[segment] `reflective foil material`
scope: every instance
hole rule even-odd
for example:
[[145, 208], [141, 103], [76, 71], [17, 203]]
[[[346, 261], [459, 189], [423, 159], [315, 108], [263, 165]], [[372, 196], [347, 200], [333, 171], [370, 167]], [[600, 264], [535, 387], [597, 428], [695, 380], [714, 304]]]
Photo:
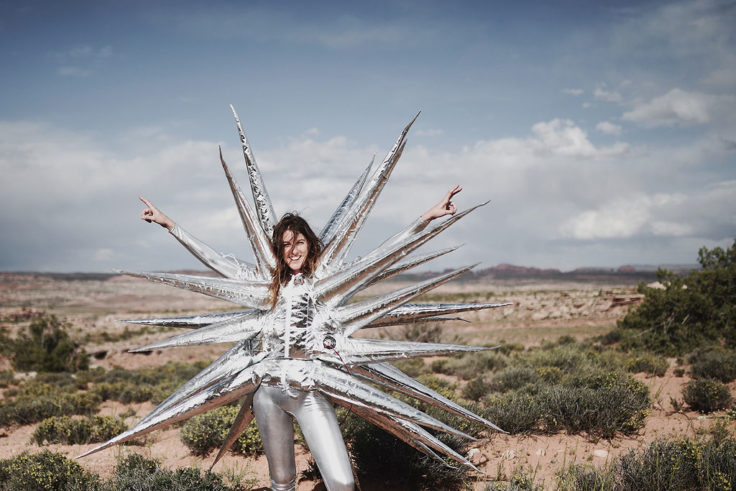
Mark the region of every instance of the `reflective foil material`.
[[384, 160], [378, 164], [370, 163], [346, 195], [319, 234], [326, 244], [313, 278], [295, 275], [280, 291], [274, 307], [268, 291], [275, 262], [271, 239], [275, 218], [273, 208], [238, 117], [233, 108], [251, 189], [250, 199], [244, 195], [221, 155], [222, 166], [255, 258], [255, 265], [215, 251], [177, 225], [170, 233], [197, 258], [225, 278], [164, 273], [128, 273], [140, 277], [216, 297], [246, 307], [230, 312], [126, 321], [152, 325], [183, 327], [188, 329], [176, 336], [144, 346], [134, 351], [234, 342], [217, 360], [179, 388], [134, 427], [84, 454], [93, 453], [203, 412], [239, 400], [242, 406], [228, 437], [215, 458], [216, 463], [256, 415], [266, 448], [274, 489], [288, 489], [294, 486], [292, 416], [296, 416], [329, 489], [351, 489], [353, 485], [349, 461], [330, 402], [339, 404], [428, 455], [442, 460], [442, 456], [474, 468], [470, 462], [440, 441], [425, 427], [465, 438], [473, 438], [389, 394], [393, 390], [497, 431], [503, 431], [483, 418], [449, 400], [387, 363], [395, 359], [484, 350], [491, 348], [358, 338], [352, 335], [362, 328], [421, 322], [456, 320], [459, 313], [510, 305], [506, 303], [459, 304], [406, 303], [412, 299], [471, 270], [470, 265], [394, 291], [350, 303], [350, 299], [372, 285], [455, 250], [453, 248], [412, 257], [411, 253], [482, 204], [431, 225], [419, 218], [363, 257], [347, 260], [352, 245], [402, 153], [412, 121], [405, 127]]

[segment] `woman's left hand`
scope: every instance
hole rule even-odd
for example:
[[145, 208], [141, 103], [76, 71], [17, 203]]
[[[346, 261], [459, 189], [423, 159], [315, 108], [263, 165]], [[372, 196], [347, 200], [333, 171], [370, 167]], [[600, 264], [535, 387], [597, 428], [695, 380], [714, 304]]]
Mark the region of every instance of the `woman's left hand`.
[[462, 187], [457, 185], [447, 193], [442, 200], [423, 214], [421, 218], [427, 222], [446, 215], [456, 213], [457, 209], [455, 204], [452, 200], [453, 196], [463, 190]]

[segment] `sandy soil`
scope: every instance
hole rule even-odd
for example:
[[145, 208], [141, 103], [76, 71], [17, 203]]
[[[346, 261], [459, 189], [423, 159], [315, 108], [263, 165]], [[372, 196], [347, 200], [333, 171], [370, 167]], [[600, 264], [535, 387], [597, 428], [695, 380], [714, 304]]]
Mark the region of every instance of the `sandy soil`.
[[[138, 335], [124, 341], [105, 342], [99, 334], [118, 335], [126, 329], [137, 330], [138, 326], [122, 323], [119, 319], [233, 310], [233, 306], [226, 302], [128, 277], [115, 277], [105, 281], [61, 281], [42, 276], [0, 274], [0, 318], [10, 331], [25, 328], [29, 320], [11, 322], [7, 319], [29, 318], [43, 311], [68, 319], [73, 326], [72, 335], [80, 339], [89, 334], [94, 340], [84, 345], [88, 351], [101, 357], [92, 359], [92, 366], [133, 368], [158, 366], [169, 360], [211, 360], [223, 352], [223, 345], [152, 352], [147, 355], [127, 353], [128, 349], [170, 336], [171, 332]], [[529, 346], [564, 335], [584, 338], [607, 332], [640, 297], [632, 286], [588, 283], [561, 283], [505, 282], [500, 284], [456, 283], [445, 285], [424, 299], [432, 301], [512, 302], [511, 306], [462, 316], [470, 322], [450, 322], [445, 327], [445, 336], [472, 344], [511, 342]], [[636, 436], [602, 440], [567, 434], [514, 436], [495, 434], [479, 442], [471, 452], [471, 458], [485, 473], [473, 487], [482, 490], [488, 480], [505, 480], [521, 469], [547, 487], [554, 486], [556, 471], [573, 462], [603, 465], [630, 449], [639, 448], [658, 438], [676, 438], [701, 435], [709, 430], [717, 416], [704, 416], [691, 412], [676, 412], [670, 401], [682, 399], [682, 388], [690, 379], [674, 376], [673, 361], [665, 377], [639, 377], [649, 388], [654, 404], [645, 426]], [[95, 454], [79, 461], [84, 467], [106, 477], [112, 472], [117, 457], [132, 451], [160, 459], [167, 468], [190, 466], [208, 468], [214, 456], [203, 459], [191, 455], [179, 439], [178, 429], [172, 428], [151, 434], [143, 445], [118, 447]], [[213, 470], [241, 479], [257, 489], [269, 486], [266, 458], [253, 459], [227, 454]], [[36, 425], [0, 429], [0, 458], [9, 458], [25, 450], [36, 452], [41, 448], [28, 443]], [[126, 421], [132, 425], [152, 409], [151, 403], [127, 405], [107, 401], [102, 407], [101, 414], [136, 413]], [[93, 445], [47, 445], [49, 449], [73, 457], [89, 449]], [[297, 447], [298, 471], [306, 469], [309, 452]], [[321, 485], [310, 481], [301, 481], [298, 490], [321, 489]], [[398, 289], [402, 283], [395, 282], [382, 288]], [[8, 361], [0, 359], [0, 369], [8, 369]], [[378, 336], [377, 331], [365, 335]]]

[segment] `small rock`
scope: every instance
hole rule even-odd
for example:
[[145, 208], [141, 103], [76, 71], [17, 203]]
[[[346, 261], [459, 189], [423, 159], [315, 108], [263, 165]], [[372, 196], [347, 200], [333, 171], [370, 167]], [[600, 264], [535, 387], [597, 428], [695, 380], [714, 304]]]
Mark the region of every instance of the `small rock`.
[[542, 448], [538, 448], [535, 453], [535, 454], [539, 456], [543, 456], [546, 455], [546, 449]]
[[597, 449], [593, 451], [593, 455], [596, 457], [605, 458], [608, 456], [608, 451], [604, 449]]
[[515, 453], [514, 450], [509, 449], [509, 450], [504, 451], [501, 456], [504, 459], [512, 459], [515, 457]]

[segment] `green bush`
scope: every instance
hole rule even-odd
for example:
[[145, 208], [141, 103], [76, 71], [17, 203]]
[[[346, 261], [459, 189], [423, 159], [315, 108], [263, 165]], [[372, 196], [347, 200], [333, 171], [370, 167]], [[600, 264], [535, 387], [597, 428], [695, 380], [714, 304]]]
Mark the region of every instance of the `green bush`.
[[542, 413], [542, 409], [539, 398], [523, 392], [509, 392], [502, 395], [493, 395], [484, 400], [485, 408], [482, 413], [485, 418], [511, 434], [525, 433], [533, 431], [537, 429]]
[[525, 366], [512, 366], [506, 368], [494, 376], [490, 385], [491, 389], [500, 392], [504, 392], [519, 389], [528, 384], [536, 384], [540, 378], [536, 371], [533, 367]]
[[75, 419], [68, 416], [46, 418], [34, 430], [31, 441], [41, 445], [46, 442], [51, 443], [80, 444], [104, 442], [127, 430], [127, 425], [120, 419], [110, 416], [94, 416], [81, 419]]
[[[660, 289], [639, 285], [639, 292], [645, 295], [644, 301], [617, 324], [623, 337], [621, 344], [625, 349], [642, 348], [671, 356], [682, 355], [702, 346], [724, 343], [730, 346], [736, 345], [736, 239], [731, 247], [725, 250], [719, 247], [709, 250], [701, 247], [698, 260], [703, 270], [692, 272], [684, 279], [664, 270], [658, 271], [658, 279], [666, 288]], [[626, 331], [636, 334], [627, 335]]]
[[736, 354], [731, 350], [725, 350], [719, 347], [715, 347], [709, 349], [699, 350], [690, 355], [689, 360], [692, 363], [691, 372], [694, 378], [709, 378], [716, 379], [722, 382], [727, 383], [736, 379]]
[[28, 333], [19, 335], [12, 343], [12, 362], [14, 369], [22, 371], [55, 372], [86, 370], [89, 366], [89, 358], [86, 353], [79, 350], [77, 344], [72, 341], [67, 332], [71, 325], [58, 319], [53, 314], [33, 320], [28, 327]]
[[627, 371], [634, 373], [639, 373], [643, 372], [651, 375], [660, 376], [664, 376], [669, 366], [668, 361], [664, 358], [651, 354], [640, 354], [629, 359], [626, 364]]
[[89, 393], [56, 393], [39, 396], [23, 396], [11, 401], [3, 401], [0, 405], [0, 426], [7, 426], [13, 424], [32, 424], [53, 416], [62, 416], [72, 414], [90, 414], [96, 410], [100, 402], [99, 398]]
[[642, 427], [650, 404], [647, 387], [629, 375], [615, 372], [596, 375], [588, 375], [573, 379], [564, 385], [550, 387], [540, 392], [540, 403], [542, 407], [544, 424], [547, 431], [554, 431], [564, 429], [571, 433], [585, 432], [599, 437], [612, 438], [617, 431], [626, 434], [633, 433]]
[[683, 391], [683, 397], [685, 402], [693, 409], [704, 413], [708, 413], [730, 407], [732, 400], [728, 387], [720, 381], [711, 379], [698, 379], [688, 383]]
[[102, 484], [98, 476], [87, 472], [76, 462], [65, 457], [60, 454], [44, 450], [38, 453], [33, 454], [26, 452], [10, 459], [0, 460], [0, 488], [11, 490], [76, 490], [80, 491], [102, 489]]
[[[185, 424], [180, 433], [182, 441], [194, 455], [206, 456], [212, 449], [218, 449], [222, 446], [239, 411], [239, 407], [231, 406], [224, 406], [194, 417]], [[232, 445], [232, 451], [247, 455], [257, 455], [263, 452], [262, 441], [258, 432], [257, 424], [253, 421]]]
[[731, 490], [736, 483], [736, 441], [728, 440], [718, 444], [713, 441], [703, 442], [695, 442], [690, 440], [672, 441], [673, 442], [661, 441], [654, 442], [641, 452], [632, 451], [618, 458], [614, 465], [616, 488], [623, 489], [658, 489], [675, 490], [712, 489]]
[[146, 458], [137, 454], [130, 454], [119, 461], [115, 469], [114, 475], [107, 484], [106, 488], [117, 490], [164, 491], [216, 491], [232, 489], [225, 485], [219, 476], [210, 472], [201, 473], [199, 469], [187, 467], [174, 470], [169, 470], [162, 468], [157, 460]]
[[507, 362], [507, 356], [493, 351], [486, 351], [484, 352], [467, 353], [460, 356], [454, 357], [444, 360], [438, 360], [432, 363], [431, 368], [435, 373], [440, 373], [458, 376], [465, 380], [470, 380], [486, 372], [493, 372], [506, 366]]
[[11, 384], [15, 384], [14, 375], [13, 371], [5, 370], [0, 370], [0, 388], [8, 388]]
[[483, 376], [480, 376], [470, 381], [463, 387], [462, 392], [462, 396], [468, 400], [477, 401], [488, 394], [492, 387], [485, 381]]
[[558, 479], [558, 484], [557, 488], [562, 490], [589, 491], [593, 491], [614, 489], [614, 474], [609, 471], [599, 469], [591, 465], [581, 464], [570, 464], [567, 468], [563, 468], [557, 475]]

